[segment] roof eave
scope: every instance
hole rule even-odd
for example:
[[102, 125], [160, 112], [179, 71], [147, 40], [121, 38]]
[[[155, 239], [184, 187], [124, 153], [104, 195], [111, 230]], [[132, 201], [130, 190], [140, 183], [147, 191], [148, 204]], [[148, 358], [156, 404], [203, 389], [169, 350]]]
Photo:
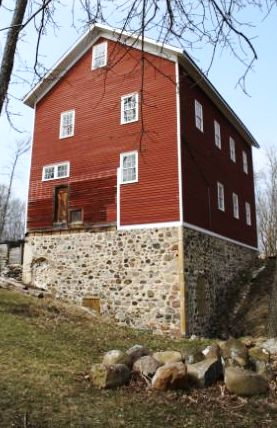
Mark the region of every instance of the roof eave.
[[182, 55], [179, 55], [179, 59], [180, 63], [188, 73], [192, 77], [195, 82], [208, 96], [216, 105], [219, 109], [228, 119], [240, 134], [246, 141], [249, 145], [260, 149], [260, 146], [256, 140], [250, 132], [239, 118], [234, 111], [224, 99], [213, 85], [201, 71], [195, 63], [187, 54], [183, 52]]

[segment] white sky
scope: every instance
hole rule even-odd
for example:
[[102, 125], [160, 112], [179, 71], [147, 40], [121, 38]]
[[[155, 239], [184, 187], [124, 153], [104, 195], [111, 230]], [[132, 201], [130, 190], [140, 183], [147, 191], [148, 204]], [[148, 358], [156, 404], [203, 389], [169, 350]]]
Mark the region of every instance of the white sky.
[[[262, 16], [255, 12], [250, 13], [246, 8], [247, 20], [255, 23], [256, 27], [249, 30], [251, 35], [256, 36], [253, 42], [258, 54], [258, 60], [255, 64], [254, 71], [249, 74], [247, 80], [247, 88], [250, 96], [245, 95], [236, 84], [242, 73], [242, 66], [231, 54], [224, 51], [222, 55], [217, 55], [209, 75], [209, 79], [249, 129], [261, 146], [259, 150], [253, 149], [255, 170], [264, 169], [265, 161], [265, 150], [272, 146], [276, 146], [277, 124], [277, 10], [276, 7], [267, 18], [262, 22]], [[33, 120], [33, 110], [23, 105], [21, 101], [12, 100], [10, 108], [13, 112], [22, 116], [13, 118], [17, 127], [24, 131], [21, 135], [11, 129], [5, 117], [0, 118], [0, 182], [5, 182], [5, 174], [14, 145], [15, 141], [25, 139], [32, 134]], [[64, 2], [65, 6], [57, 17], [57, 21], [60, 28], [56, 35], [51, 28], [43, 40], [42, 48], [43, 56], [39, 59], [48, 67], [54, 64], [75, 41], [79, 35], [72, 25], [69, 2]], [[20, 45], [16, 65], [16, 74], [28, 78], [28, 74], [23, 72], [25, 63], [31, 63], [34, 53], [34, 45], [35, 33], [29, 30], [26, 39]], [[15, 194], [19, 197], [26, 198], [28, 185], [29, 163], [30, 154], [22, 159], [18, 169], [14, 187]], [[204, 46], [201, 50], [188, 51], [198, 63], [199, 67], [205, 70], [208, 64], [210, 56], [210, 50], [208, 46]], [[12, 86], [11, 91], [14, 97], [21, 99], [30, 88], [27, 84], [20, 82]], [[0, 28], [8, 25], [7, 17], [2, 14], [0, 18]], [[0, 52], [2, 53], [4, 38], [4, 33], [0, 32]]]

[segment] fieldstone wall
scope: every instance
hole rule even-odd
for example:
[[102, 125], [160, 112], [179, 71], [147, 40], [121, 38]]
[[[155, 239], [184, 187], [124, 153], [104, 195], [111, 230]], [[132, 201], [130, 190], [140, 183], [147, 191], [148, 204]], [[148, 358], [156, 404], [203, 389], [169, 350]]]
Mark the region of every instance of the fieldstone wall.
[[117, 321], [141, 328], [148, 328], [163, 332], [180, 333], [180, 300], [178, 274], [178, 228], [167, 228], [124, 231], [118, 231], [114, 228], [83, 231], [64, 231], [48, 233], [30, 233], [26, 240], [24, 255], [24, 267], [23, 278], [24, 282], [44, 289], [59, 298], [69, 299], [81, 304], [83, 298], [91, 297], [95, 300], [100, 299], [100, 311], [114, 316]]
[[[175, 334], [180, 334], [180, 304], [181, 298], [179, 280], [178, 249], [178, 228], [167, 228], [124, 231], [118, 231], [114, 228], [88, 230], [62, 231], [29, 234], [25, 243], [23, 281], [43, 289], [57, 297], [73, 301], [79, 304], [87, 304], [104, 314], [109, 314], [119, 322], [142, 328]], [[227, 304], [228, 296], [239, 284], [238, 279], [243, 271], [248, 270], [256, 258], [256, 252], [242, 246], [186, 228], [183, 228], [184, 251], [187, 333], [205, 336], [212, 336], [218, 334], [228, 308]]]
[[229, 309], [227, 304], [230, 293], [238, 287], [242, 285], [241, 277], [243, 272], [249, 272], [255, 263], [257, 258], [257, 252], [253, 249], [248, 248], [193, 230], [184, 227], [184, 248], [185, 270], [186, 297], [188, 334], [192, 334], [208, 336], [215, 336], [221, 333], [224, 322]]
[[22, 278], [22, 264], [24, 245], [23, 239], [18, 241], [8, 241], [0, 243], [0, 276], [16, 279], [20, 281]]

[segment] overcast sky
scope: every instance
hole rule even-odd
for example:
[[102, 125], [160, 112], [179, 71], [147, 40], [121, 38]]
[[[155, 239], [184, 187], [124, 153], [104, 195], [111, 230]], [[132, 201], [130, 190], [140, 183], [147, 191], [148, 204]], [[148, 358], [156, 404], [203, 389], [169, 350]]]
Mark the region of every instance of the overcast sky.
[[[276, 7], [265, 20], [256, 12], [251, 13], [247, 10], [247, 21], [255, 23], [255, 28], [250, 29], [250, 34], [254, 37], [253, 42], [258, 54], [258, 60], [247, 78], [247, 87], [249, 95], [245, 95], [237, 85], [237, 81], [244, 71], [240, 63], [229, 53], [218, 54], [208, 77], [221, 94], [249, 129], [261, 146], [260, 150], [254, 149], [254, 161], [256, 170], [264, 169], [265, 159], [265, 150], [272, 146], [276, 146], [277, 123], [277, 10]], [[0, 118], [0, 182], [5, 181], [5, 174], [14, 145], [15, 141], [25, 139], [32, 134], [33, 120], [33, 110], [23, 105], [21, 99], [29, 89], [28, 85], [18, 80], [12, 87], [11, 92], [19, 101], [12, 100], [10, 107], [13, 112], [22, 116], [14, 116], [14, 124], [24, 132], [20, 134], [11, 129], [5, 117]], [[60, 29], [56, 35], [53, 30], [49, 30], [43, 41], [42, 48], [43, 56], [39, 59], [48, 67], [54, 64], [75, 41], [81, 35], [71, 26], [72, 20], [70, 13], [69, 2], [65, 2], [65, 6], [56, 18]], [[16, 67], [16, 74], [29, 80], [30, 75], [24, 71], [24, 63], [31, 63], [34, 53], [34, 45], [35, 33], [29, 29], [26, 39], [21, 42], [17, 58]], [[18, 169], [14, 190], [17, 196], [25, 199], [27, 194], [30, 155], [23, 158]], [[205, 70], [210, 59], [210, 48], [204, 45], [202, 49], [189, 50], [188, 53], [192, 55], [201, 69]], [[7, 18], [2, 14], [0, 18], [0, 29], [8, 24]], [[4, 38], [4, 33], [0, 32], [0, 48], [2, 53]], [[76, 22], [79, 27], [78, 16], [76, 16]]]

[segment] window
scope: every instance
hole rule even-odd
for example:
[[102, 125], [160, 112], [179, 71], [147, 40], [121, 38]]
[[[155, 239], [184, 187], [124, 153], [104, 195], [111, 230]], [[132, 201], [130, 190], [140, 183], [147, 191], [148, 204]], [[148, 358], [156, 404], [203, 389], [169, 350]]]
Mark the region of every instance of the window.
[[95, 69], [103, 67], [107, 65], [107, 42], [103, 42], [93, 46], [92, 53], [92, 69]]
[[73, 209], [75, 210], [70, 210], [69, 217], [70, 223], [82, 223], [82, 210], [80, 209]]
[[234, 218], [239, 219], [239, 206], [238, 195], [235, 193], [232, 194], [233, 206], [233, 214]]
[[195, 124], [198, 129], [203, 132], [203, 111], [202, 106], [196, 99], [195, 102]]
[[244, 173], [248, 174], [248, 163], [247, 154], [244, 150], [242, 153], [243, 163], [243, 169]]
[[236, 158], [235, 143], [234, 139], [231, 136], [229, 139], [230, 155], [230, 159], [234, 162], [236, 162]]
[[138, 120], [138, 93], [135, 93], [124, 96], [121, 97], [121, 124], [124, 124], [136, 121]]
[[74, 135], [75, 119], [75, 110], [71, 110], [71, 111], [62, 112], [61, 114], [60, 121], [60, 139], [70, 137]]
[[121, 178], [121, 182], [122, 184], [133, 183], [138, 181], [138, 152], [136, 151], [134, 152], [124, 153], [120, 155], [120, 160]]
[[44, 167], [43, 172], [43, 180], [49, 180], [54, 179], [55, 173], [55, 167], [53, 166], [47, 166], [49, 167]]
[[252, 223], [251, 218], [251, 208], [249, 203], [247, 202], [246, 201], [245, 206], [246, 220], [246, 224], [250, 226], [251, 226]]
[[64, 178], [69, 176], [70, 165], [69, 162], [63, 162], [65, 163], [49, 165], [43, 167], [42, 181], [46, 181], [54, 179]]
[[224, 186], [220, 183], [218, 181], [217, 186], [217, 195], [218, 209], [222, 211], [225, 211], [224, 191]]
[[215, 120], [214, 122], [215, 138], [215, 144], [220, 150], [221, 148], [221, 132], [219, 123]]

